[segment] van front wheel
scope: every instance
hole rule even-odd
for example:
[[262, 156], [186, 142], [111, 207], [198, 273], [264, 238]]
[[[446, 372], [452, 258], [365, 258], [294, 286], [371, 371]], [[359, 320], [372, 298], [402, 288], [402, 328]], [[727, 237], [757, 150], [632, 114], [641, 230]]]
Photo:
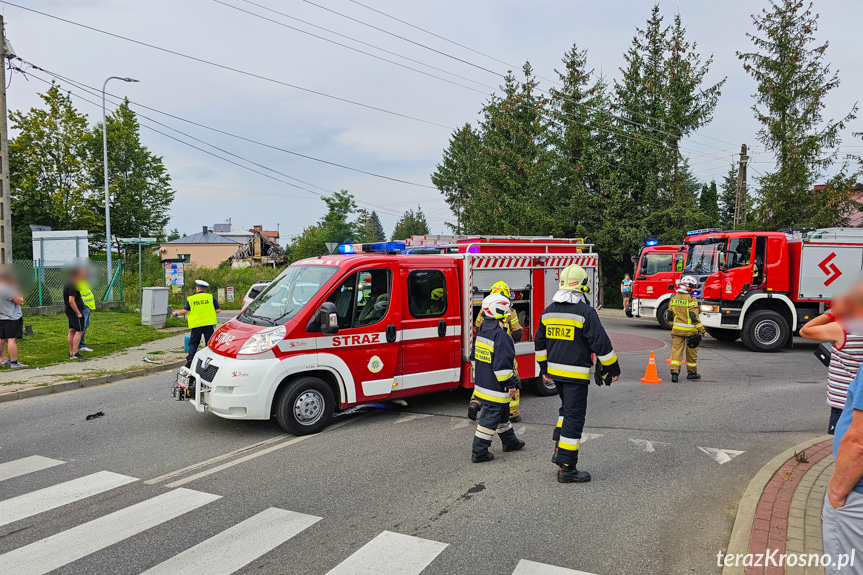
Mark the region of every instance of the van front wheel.
[[275, 414], [278, 424], [283, 430], [298, 435], [306, 435], [318, 433], [328, 425], [333, 415], [335, 402], [332, 390], [324, 381], [316, 377], [306, 376], [292, 382], [282, 390], [277, 400]]

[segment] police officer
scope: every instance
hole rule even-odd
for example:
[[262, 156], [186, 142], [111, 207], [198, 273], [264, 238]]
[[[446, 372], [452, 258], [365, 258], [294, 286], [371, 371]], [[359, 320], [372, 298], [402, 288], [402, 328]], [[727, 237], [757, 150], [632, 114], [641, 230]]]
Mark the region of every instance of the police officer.
[[586, 415], [588, 389], [590, 381], [591, 353], [597, 355], [596, 383], [608, 385], [619, 378], [620, 370], [616, 354], [595, 310], [587, 302], [585, 294], [589, 292], [587, 272], [578, 265], [571, 265], [560, 272], [559, 289], [554, 295], [551, 303], [543, 312], [535, 339], [536, 357], [543, 377], [550, 379], [556, 384], [561, 400], [558, 422], [553, 435], [556, 445], [552, 461], [559, 465], [558, 481], [562, 483], [587, 482], [591, 477], [589, 473], [577, 470], [578, 452]]
[[697, 349], [702, 337], [706, 331], [699, 319], [699, 302], [690, 292], [699, 282], [692, 276], [684, 276], [680, 281], [678, 289], [670, 301], [669, 309], [674, 315], [671, 335], [672, 341], [672, 350], [670, 366], [672, 381], [677, 383], [685, 349], [687, 373], [687, 379], [698, 380], [702, 377], [697, 372]]
[[[523, 328], [519, 323], [517, 313], [511, 307], [509, 313], [501, 322], [504, 328], [514, 341], [520, 341], [523, 334]], [[514, 399], [510, 403], [510, 422], [521, 422], [520, 413], [520, 394], [519, 385], [516, 390]], [[507, 283], [500, 281], [492, 285], [490, 295], [501, 294], [511, 301], [512, 298], [510, 289]], [[481, 407], [481, 403], [477, 400], [475, 395], [472, 395], [468, 410], [468, 415], [469, 419], [476, 421], [478, 413]], [[476, 319], [475, 325], [478, 329], [484, 320], [481, 312]], [[518, 371], [518, 363], [514, 360], [516, 374]]]
[[516, 395], [516, 385], [518, 381], [514, 365], [515, 353], [514, 342], [502, 327], [502, 321], [508, 317], [510, 310], [510, 301], [501, 294], [493, 294], [484, 299], [481, 306], [481, 313], [483, 320], [477, 332], [471, 357], [474, 365], [475, 397], [482, 403], [482, 407], [473, 442], [472, 459], [474, 463], [489, 461], [495, 458], [488, 450], [496, 432], [500, 437], [505, 452], [519, 450], [524, 447], [525, 442], [517, 438], [510, 422], [509, 403]]
[[191, 368], [192, 361], [200, 343], [202, 335], [206, 347], [217, 323], [217, 313], [220, 309], [218, 302], [212, 294], [205, 292], [209, 285], [205, 280], [196, 280], [196, 293], [188, 297], [183, 309], [172, 313], [175, 318], [182, 315], [187, 315], [188, 325], [191, 329], [188, 354], [186, 360], [186, 367]]

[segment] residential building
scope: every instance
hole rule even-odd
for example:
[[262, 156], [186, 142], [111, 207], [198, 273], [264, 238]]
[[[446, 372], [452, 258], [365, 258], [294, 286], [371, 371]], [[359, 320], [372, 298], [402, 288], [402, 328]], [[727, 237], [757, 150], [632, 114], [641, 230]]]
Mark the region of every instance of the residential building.
[[237, 250], [239, 246], [237, 241], [220, 235], [210, 231], [207, 226], [203, 226], [202, 232], [160, 244], [160, 253], [162, 261], [182, 261], [191, 266], [198, 267], [215, 268], [230, 258]]

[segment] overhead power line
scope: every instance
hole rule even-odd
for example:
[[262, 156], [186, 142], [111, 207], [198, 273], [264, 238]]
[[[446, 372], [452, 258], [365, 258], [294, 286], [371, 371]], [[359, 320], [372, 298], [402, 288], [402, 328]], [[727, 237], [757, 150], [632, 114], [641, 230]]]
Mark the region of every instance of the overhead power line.
[[432, 121], [352, 100], [294, 84], [270, 77], [215, 62], [138, 40], [77, 22], [27, 7], [4, 0], [0, 0], [1, 3], [56, 20], [112, 37], [204, 64], [262, 80], [353, 105], [391, 115], [451, 130], [453, 127]]

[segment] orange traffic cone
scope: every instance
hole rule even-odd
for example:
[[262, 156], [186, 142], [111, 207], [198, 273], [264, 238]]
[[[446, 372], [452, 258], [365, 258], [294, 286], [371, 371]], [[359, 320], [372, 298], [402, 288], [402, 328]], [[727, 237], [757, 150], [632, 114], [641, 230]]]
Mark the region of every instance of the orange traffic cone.
[[651, 384], [658, 384], [662, 382], [658, 375], [655, 358], [655, 354], [652, 350], [650, 356], [646, 370], [645, 376], [640, 379], [641, 382]]

